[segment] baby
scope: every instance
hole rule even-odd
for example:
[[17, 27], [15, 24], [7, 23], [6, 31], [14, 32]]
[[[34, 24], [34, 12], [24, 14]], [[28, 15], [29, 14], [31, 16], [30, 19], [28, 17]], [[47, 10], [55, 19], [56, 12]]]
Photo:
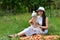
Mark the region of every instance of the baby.
[[37, 16], [37, 15], [35, 11], [33, 11], [32, 16], [32, 18], [29, 22], [33, 30], [35, 30], [33, 29], [37, 27], [42, 34], [42, 29], [39, 27], [37, 26], [41, 24], [38, 23]]
[[29, 22], [31, 26], [36, 27], [38, 23], [37, 19], [37, 15], [35, 11], [33, 11], [31, 20]]

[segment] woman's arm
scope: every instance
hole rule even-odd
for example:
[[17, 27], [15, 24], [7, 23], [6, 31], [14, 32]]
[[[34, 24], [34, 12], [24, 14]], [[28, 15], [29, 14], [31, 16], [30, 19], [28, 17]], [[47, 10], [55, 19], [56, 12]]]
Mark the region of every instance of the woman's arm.
[[44, 26], [38, 25], [38, 27], [46, 29], [48, 29], [48, 17], [46, 17], [46, 26]]

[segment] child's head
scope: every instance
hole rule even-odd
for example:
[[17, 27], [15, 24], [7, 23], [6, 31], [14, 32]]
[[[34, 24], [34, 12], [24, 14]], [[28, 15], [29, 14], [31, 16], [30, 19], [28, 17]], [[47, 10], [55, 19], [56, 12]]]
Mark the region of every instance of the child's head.
[[34, 17], [37, 17], [37, 15], [35, 11], [33, 11], [32, 16], [32, 17], [36, 18]]

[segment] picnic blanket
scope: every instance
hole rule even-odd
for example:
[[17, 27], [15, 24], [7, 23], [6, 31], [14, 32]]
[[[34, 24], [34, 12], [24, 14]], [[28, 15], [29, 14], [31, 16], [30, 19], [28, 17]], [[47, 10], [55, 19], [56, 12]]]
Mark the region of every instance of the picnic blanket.
[[58, 40], [59, 38], [59, 36], [57, 35], [33, 35], [35, 36], [26, 37], [22, 37], [19, 39], [24, 40]]

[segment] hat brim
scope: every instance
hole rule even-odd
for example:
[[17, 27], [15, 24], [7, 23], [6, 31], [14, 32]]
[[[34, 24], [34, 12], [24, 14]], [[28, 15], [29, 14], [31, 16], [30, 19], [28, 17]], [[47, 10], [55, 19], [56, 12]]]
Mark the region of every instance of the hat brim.
[[39, 11], [44, 11], [45, 13], [45, 10], [38, 9], [39, 10], [35, 10], [38, 12]]

